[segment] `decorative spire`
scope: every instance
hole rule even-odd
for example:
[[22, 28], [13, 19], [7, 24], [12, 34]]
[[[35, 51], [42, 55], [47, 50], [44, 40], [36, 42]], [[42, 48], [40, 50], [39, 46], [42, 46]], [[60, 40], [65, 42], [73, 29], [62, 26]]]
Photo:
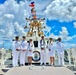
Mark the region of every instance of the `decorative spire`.
[[[46, 19], [44, 18], [37, 18], [36, 15], [35, 4], [36, 3], [32, 2], [28, 5], [31, 7], [31, 11], [32, 19], [31, 17], [27, 18], [26, 19], [28, 23], [29, 21], [29, 27], [28, 27], [26, 22], [26, 26], [23, 28], [29, 28], [29, 30], [27, 34], [27, 36], [34, 36], [38, 37], [39, 36], [43, 36], [44, 34], [42, 30], [43, 29], [42, 25], [43, 23], [42, 22]], [[44, 26], [44, 28], [45, 28], [45, 27]]]
[[31, 12], [33, 19], [36, 19], [36, 15], [35, 4], [34, 2], [30, 2], [32, 3], [28, 5], [31, 7], [32, 7], [31, 10]]

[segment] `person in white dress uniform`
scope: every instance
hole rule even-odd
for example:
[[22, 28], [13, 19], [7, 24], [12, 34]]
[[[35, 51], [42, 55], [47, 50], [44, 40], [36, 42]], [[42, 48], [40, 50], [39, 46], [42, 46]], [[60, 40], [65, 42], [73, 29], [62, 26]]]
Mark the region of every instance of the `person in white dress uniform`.
[[32, 39], [30, 39], [28, 45], [28, 51], [27, 55], [28, 59], [28, 64], [31, 65], [32, 65], [32, 58], [33, 54], [34, 46]]
[[50, 65], [54, 65], [54, 45], [51, 37], [50, 40], [50, 41], [48, 46], [50, 59]]
[[40, 60], [40, 64], [41, 66], [44, 62], [44, 65], [46, 65], [46, 53], [45, 49], [46, 45], [45, 43], [44, 36], [42, 36], [40, 42], [40, 47], [41, 49], [40, 54], [41, 58]]
[[26, 40], [24, 39], [26, 39], [25, 36], [22, 36], [22, 40], [20, 44], [21, 45], [20, 58], [20, 63], [21, 67], [23, 65], [25, 65], [26, 53], [26, 52], [28, 45]]
[[57, 44], [57, 48], [56, 46], [57, 49], [58, 59], [58, 65], [61, 65], [61, 63], [64, 67], [64, 46], [62, 42], [61, 44], [61, 38], [58, 38], [57, 42], [58, 40]]
[[14, 67], [18, 66], [18, 62], [20, 50], [20, 46], [19, 37], [17, 35], [15, 38], [15, 41], [14, 41], [12, 46], [13, 50], [12, 48], [13, 53], [12, 51], [13, 55], [13, 65]]

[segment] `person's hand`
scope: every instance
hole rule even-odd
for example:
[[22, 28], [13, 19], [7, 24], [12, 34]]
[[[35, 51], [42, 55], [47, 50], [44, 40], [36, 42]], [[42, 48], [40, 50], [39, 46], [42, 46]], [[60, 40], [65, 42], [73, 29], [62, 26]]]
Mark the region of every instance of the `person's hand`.
[[41, 48], [41, 50], [44, 50], [44, 48]]
[[21, 49], [16, 49], [16, 51], [19, 51]]
[[48, 50], [51, 51], [51, 49]]
[[28, 51], [32, 52], [32, 50], [30, 50]]
[[23, 52], [27, 50], [22, 50]]

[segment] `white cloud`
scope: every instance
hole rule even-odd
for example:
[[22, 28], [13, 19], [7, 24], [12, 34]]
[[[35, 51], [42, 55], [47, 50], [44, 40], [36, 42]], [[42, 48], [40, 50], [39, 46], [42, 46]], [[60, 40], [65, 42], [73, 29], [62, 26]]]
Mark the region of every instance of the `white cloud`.
[[71, 36], [74, 38], [76, 38], [76, 35], [73, 35], [75, 36]]
[[76, 22], [72, 23], [74, 24], [74, 28], [76, 28]]
[[38, 11], [45, 9], [47, 5], [51, 3], [53, 0], [33, 0], [35, 3], [36, 10], [40, 10]]
[[4, 34], [5, 32], [5, 30], [1, 29], [0, 32], [0, 34]]
[[22, 36], [22, 35], [26, 35], [26, 31], [25, 33], [24, 28], [19, 25], [18, 22], [15, 22], [14, 25], [15, 30], [17, 33], [17, 35]]
[[[35, 2], [35, 8], [38, 16], [43, 17], [45, 17], [44, 11], [46, 7], [47, 6], [54, 0], [31, 0]], [[32, 1], [29, 1], [29, 5], [31, 2]], [[26, 1], [27, 0], [25, 0], [25, 1]]]
[[62, 27], [62, 31], [60, 31], [60, 35], [62, 35], [65, 39], [67, 37], [69, 33], [68, 32], [68, 31], [66, 27]]
[[51, 31], [51, 27], [50, 27], [46, 25], [45, 24], [45, 29], [44, 27], [43, 31], [47, 31], [47, 32]]
[[55, 26], [54, 26], [51, 28], [55, 28]]
[[59, 35], [63, 40], [67, 40], [67, 41], [72, 39], [73, 38], [69, 36], [68, 37], [69, 33], [66, 27], [62, 27], [62, 31], [58, 32], [61, 33]]
[[54, 31], [57, 32], [57, 30]]
[[0, 4], [0, 36], [3, 40], [4, 37], [4, 39], [7, 38], [12, 38], [16, 35], [15, 31], [16, 33], [15, 28], [17, 30], [18, 34], [18, 35], [22, 35], [25, 34], [24, 29], [23, 29], [25, 25], [25, 18], [29, 16], [30, 13], [29, 12], [30, 10], [29, 5], [27, 1], [23, 2], [21, 1], [19, 5], [15, 0], [7, 0], [7, 2], [6, 0], [4, 4]]
[[4, 37], [13, 38], [14, 36], [14, 29], [12, 23], [10, 23], [4, 22], [6, 23], [5, 27], [0, 30], [0, 31], [2, 35], [0, 36]]
[[57, 39], [59, 36], [52, 33], [50, 35], [51, 38]]
[[73, 44], [65, 42], [64, 45], [64, 46], [66, 50], [70, 48], [76, 48], [76, 44]]
[[76, 44], [71, 44], [72, 47], [76, 48]]
[[74, 39], [75, 37], [76, 39], [76, 35], [72, 36], [69, 36], [69, 33], [66, 27], [62, 27], [62, 31], [59, 32], [59, 37], [61, 37], [63, 41], [70, 41]]
[[67, 21], [71, 21], [76, 20], [76, 1], [74, 0], [53, 0], [46, 8], [46, 10], [44, 12], [49, 20], [52, 20], [50, 19], [54, 20]]
[[[59, 35], [55, 35], [54, 33], [51, 33], [50, 36], [51, 37], [55, 39], [57, 39], [59, 37], [63, 38], [62, 39], [62, 41], [67, 41], [71, 40], [76, 37], [76, 35], [72, 36], [69, 36], [69, 33], [66, 27], [62, 27], [62, 29], [63, 30], [59, 31]], [[57, 31], [57, 30], [56, 29], [56, 31]]]
[[13, 19], [14, 19], [14, 15], [12, 14], [4, 14], [4, 18]]
[[51, 27], [46, 25], [46, 21], [45, 24], [45, 28], [44, 28], [41, 30], [45, 33], [43, 34], [47, 36], [49, 34], [50, 35], [52, 27], [51, 29]]
[[3, 43], [2, 39], [1, 41], [0, 39], [0, 45], [4, 44]]

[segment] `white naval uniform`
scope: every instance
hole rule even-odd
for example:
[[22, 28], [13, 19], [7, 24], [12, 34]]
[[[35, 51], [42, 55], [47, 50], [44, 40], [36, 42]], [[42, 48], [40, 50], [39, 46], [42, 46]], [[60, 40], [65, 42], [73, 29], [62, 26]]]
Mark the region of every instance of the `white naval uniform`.
[[41, 57], [40, 62], [42, 66], [43, 62], [46, 66], [46, 53], [45, 48], [45, 44], [44, 40], [41, 41], [40, 39], [40, 48], [44, 48], [45, 49], [41, 49], [40, 55]]
[[[21, 45], [20, 58], [20, 64], [24, 64], [23, 65], [25, 64], [26, 55], [27, 45], [28, 47], [27, 42], [26, 40], [22, 40], [20, 44]], [[26, 51], [23, 51], [24, 50]]]
[[[13, 50], [12, 49], [13, 53], [13, 64], [14, 68], [16, 66], [18, 66], [18, 62], [20, 50], [20, 42], [18, 41], [14, 41], [12, 46]], [[19, 49], [19, 51], [15, 50], [18, 49]]]
[[49, 52], [49, 56], [52, 57], [54, 57], [55, 53], [54, 55], [54, 45], [52, 41], [50, 44], [49, 42], [48, 48]]
[[59, 42], [57, 42], [57, 48], [58, 60], [58, 65], [61, 65], [61, 62], [63, 66], [64, 64], [64, 47], [63, 43]]
[[[30, 43], [29, 41], [28, 46], [28, 51], [27, 55], [28, 57], [32, 57], [33, 55], [34, 46], [33, 42]], [[30, 52], [30, 50], [31, 50], [31, 51]]]

